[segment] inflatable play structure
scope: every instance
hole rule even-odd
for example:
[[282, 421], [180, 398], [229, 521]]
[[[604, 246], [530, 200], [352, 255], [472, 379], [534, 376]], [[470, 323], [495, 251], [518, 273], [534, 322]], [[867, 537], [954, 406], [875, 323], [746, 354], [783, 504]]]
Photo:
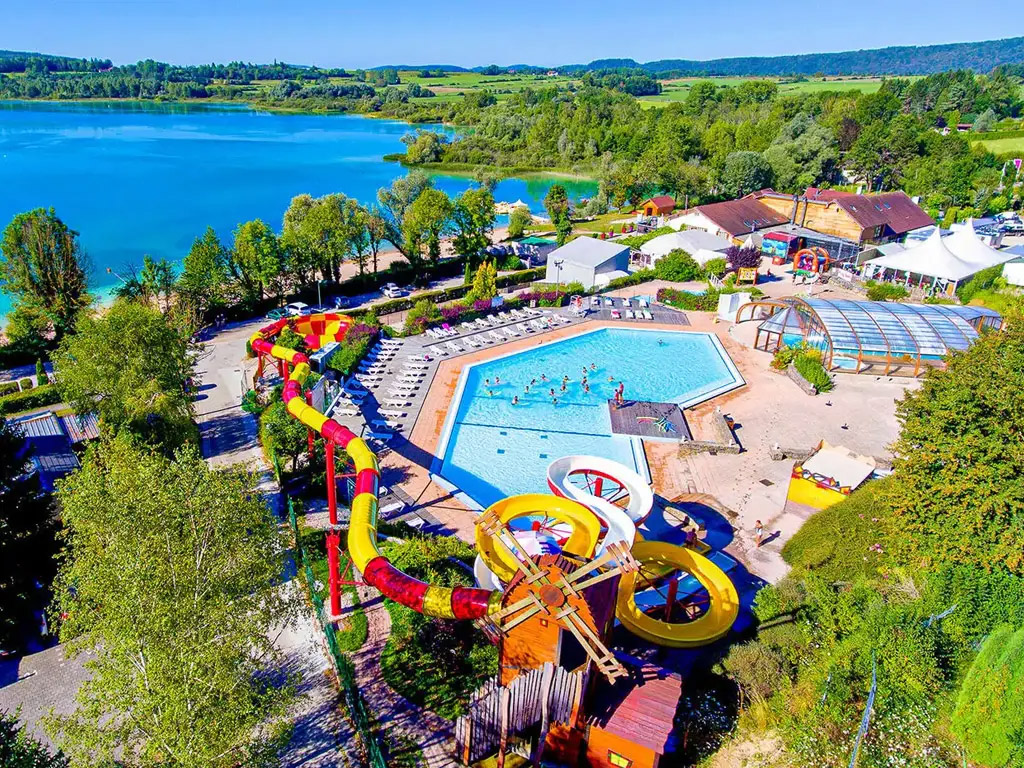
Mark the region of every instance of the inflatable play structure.
[[[562, 630], [573, 634], [602, 672], [611, 678], [621, 667], [602, 644], [611, 625], [600, 626], [563, 606], [576, 604], [591, 589], [595, 605], [603, 600], [622, 626], [655, 644], [683, 648], [710, 643], [726, 634], [738, 615], [739, 599], [734, 585], [720, 568], [698, 552], [669, 543], [643, 540], [637, 529], [651, 512], [655, 501], [649, 484], [635, 472], [615, 462], [595, 456], [568, 456], [551, 463], [547, 479], [552, 494], [523, 494], [498, 501], [482, 513], [476, 527], [477, 559], [474, 570], [479, 586], [447, 588], [422, 582], [398, 569], [376, 547], [380, 473], [376, 458], [366, 443], [347, 428], [313, 408], [302, 387], [311, 372], [306, 354], [273, 343], [286, 326], [302, 336], [311, 351], [343, 338], [353, 319], [337, 313], [278, 319], [250, 337], [251, 352], [259, 358], [257, 377], [262, 376], [266, 360], [278, 366], [284, 382], [282, 397], [289, 414], [309, 428], [311, 452], [314, 432], [325, 440], [329, 520], [327, 543], [331, 620], [341, 617], [340, 531], [337, 507], [336, 449], [344, 449], [354, 466], [354, 486], [346, 551], [365, 582], [386, 597], [429, 616], [482, 621], [481, 627], [497, 638], [507, 637], [509, 631], [543, 608]], [[681, 570], [707, 591], [711, 603], [688, 614], [690, 622], [671, 623]], [[669, 597], [668, 610], [652, 611], [638, 608], [636, 593], [665, 588]], [[622, 576], [610, 600], [593, 591], [612, 576]], [[525, 581], [532, 593], [510, 603], [509, 588], [522, 590]]]
[[794, 276], [798, 275], [806, 277], [826, 273], [831, 267], [831, 258], [828, 251], [819, 245], [799, 250], [793, 256], [793, 270]]

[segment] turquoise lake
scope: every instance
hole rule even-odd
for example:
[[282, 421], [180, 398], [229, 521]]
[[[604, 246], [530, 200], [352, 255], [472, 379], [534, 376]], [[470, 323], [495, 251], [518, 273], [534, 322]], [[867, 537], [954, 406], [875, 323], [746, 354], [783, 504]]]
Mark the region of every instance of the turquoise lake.
[[[408, 124], [349, 115], [287, 115], [256, 111], [243, 106], [165, 105], [146, 103], [80, 103], [0, 102], [0, 226], [5, 226], [16, 213], [51, 205], [68, 225], [77, 231], [93, 265], [92, 290], [103, 295], [117, 280], [105, 270], [140, 264], [145, 253], [179, 262], [209, 224], [230, 244], [230, 234], [238, 223], [260, 217], [279, 230], [284, 211], [294, 195], [341, 192], [365, 203], [375, 200], [376, 190], [406, 172], [400, 165], [382, 160], [384, 155], [405, 150], [400, 137], [414, 129]], [[543, 212], [542, 200], [553, 179], [506, 179], [499, 183], [494, 196], [499, 201], [525, 200], [535, 212]], [[454, 196], [473, 184], [470, 178], [434, 175], [435, 186]], [[562, 182], [574, 198], [595, 192], [593, 182]], [[9, 310], [9, 297], [0, 293], [0, 319]]]

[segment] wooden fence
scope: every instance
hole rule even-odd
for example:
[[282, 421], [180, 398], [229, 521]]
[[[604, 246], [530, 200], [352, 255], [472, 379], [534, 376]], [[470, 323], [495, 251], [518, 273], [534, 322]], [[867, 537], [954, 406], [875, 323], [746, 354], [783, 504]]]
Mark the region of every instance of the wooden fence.
[[539, 725], [538, 743], [542, 743], [550, 725], [556, 723], [571, 724], [579, 709], [586, 684], [586, 672], [570, 672], [549, 662], [542, 667], [520, 675], [507, 686], [501, 687], [495, 678], [487, 683], [471, 697], [468, 712], [457, 720], [455, 726], [456, 756], [465, 764], [471, 764], [497, 752], [504, 752], [509, 746], [511, 738], [520, 735]]

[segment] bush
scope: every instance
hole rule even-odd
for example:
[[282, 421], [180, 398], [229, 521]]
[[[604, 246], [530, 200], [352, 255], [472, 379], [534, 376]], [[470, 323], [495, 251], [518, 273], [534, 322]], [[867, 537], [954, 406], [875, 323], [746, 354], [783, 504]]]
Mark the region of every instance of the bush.
[[1002, 274], [1003, 265], [997, 265], [983, 270], [975, 274], [968, 280], [958, 286], [956, 292], [957, 295], [963, 304], [968, 304], [977, 293], [991, 288]]
[[32, 389], [34, 385], [33, 381], [30, 377], [26, 377], [19, 380], [19, 383], [23, 391], [27, 390]]
[[45, 384], [29, 390], [10, 394], [0, 397], [0, 415], [8, 415], [24, 411], [56, 404], [61, 402], [61, 397], [55, 385], [51, 384]]
[[6, 382], [0, 382], [0, 396], [1, 396], [20, 391], [17, 381], [8, 381]]
[[994, 630], [983, 645], [976, 659], [969, 669], [962, 685], [952, 719], [952, 730], [964, 746], [971, 761], [983, 766], [1019, 768], [1024, 765], [1024, 628], [1015, 630], [1005, 625]]
[[710, 290], [703, 294], [697, 294], [669, 288], [663, 288], [658, 291], [656, 299], [661, 303], [681, 309], [695, 311], [712, 311], [717, 308], [719, 292]]
[[899, 299], [906, 298], [909, 294], [904, 286], [897, 285], [890, 283], [872, 281], [868, 281], [867, 295], [867, 299], [871, 301], [898, 301]]
[[803, 378], [809, 382], [819, 393], [823, 392], [827, 392], [834, 388], [834, 384], [822, 365], [820, 361], [811, 356], [804, 354], [800, 354], [793, 361], [793, 365]]
[[36, 359], [35, 372], [38, 384], [43, 384], [48, 383], [48, 379], [42, 358]]
[[741, 268], [758, 268], [761, 262], [762, 254], [758, 248], [748, 247], [731, 246], [726, 253], [725, 259], [729, 270], [734, 272]]
[[657, 261], [654, 270], [657, 278], [672, 282], [686, 282], [703, 279], [703, 270], [691, 256], [681, 249], [675, 249]]
[[703, 273], [706, 278], [713, 276], [720, 278], [726, 274], [727, 268], [726, 260], [723, 258], [715, 258], [707, 261], [703, 267]]
[[421, 333], [428, 327], [439, 322], [442, 316], [441, 311], [435, 303], [429, 299], [424, 298], [418, 300], [409, 311], [405, 319], [404, 328], [405, 333], [410, 334]]
[[676, 230], [668, 226], [664, 226], [647, 233], [620, 238], [614, 243], [627, 246], [633, 249], [639, 249], [642, 245], [651, 240], [662, 235], [674, 233]]
[[782, 557], [793, 569], [794, 578], [812, 571], [826, 581], [851, 581], [860, 576], [872, 577], [876, 575], [880, 566], [887, 561], [888, 546], [884, 526], [889, 512], [881, 500], [881, 493], [890, 479], [884, 478], [869, 482], [854, 491], [846, 499], [811, 516], [782, 548]]

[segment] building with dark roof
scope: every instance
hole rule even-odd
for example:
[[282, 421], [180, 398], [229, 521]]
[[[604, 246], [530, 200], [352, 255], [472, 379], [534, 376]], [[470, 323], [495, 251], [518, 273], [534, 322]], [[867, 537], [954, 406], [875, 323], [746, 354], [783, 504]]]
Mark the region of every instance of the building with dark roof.
[[26, 440], [29, 453], [28, 459], [39, 474], [41, 487], [48, 492], [53, 492], [57, 480], [77, 469], [80, 465], [74, 446], [99, 437], [99, 429], [95, 414], [57, 416], [52, 410], [9, 419], [21, 432]]
[[899, 191], [867, 195], [861, 195], [835, 190], [824, 190], [811, 187], [802, 195], [792, 195], [768, 189], [756, 192], [749, 196], [780, 215], [784, 215], [788, 222], [828, 235], [861, 243], [883, 243], [902, 239], [908, 232], [936, 223], [906, 193]]
[[684, 211], [680, 216], [672, 218], [667, 224], [678, 230], [683, 227], [702, 230], [711, 234], [730, 239], [736, 244], [742, 244], [746, 237], [759, 230], [790, 223], [789, 216], [772, 209], [753, 197], [748, 196], [740, 199], [697, 206]]

